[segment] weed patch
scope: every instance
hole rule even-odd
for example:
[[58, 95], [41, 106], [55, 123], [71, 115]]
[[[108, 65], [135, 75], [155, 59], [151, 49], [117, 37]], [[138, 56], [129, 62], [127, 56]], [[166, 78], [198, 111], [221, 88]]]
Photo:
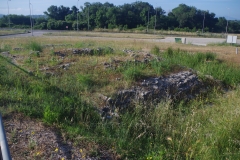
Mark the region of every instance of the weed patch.
[[158, 46], [154, 46], [151, 50], [151, 53], [158, 55], [159, 55], [160, 51], [160, 48]]
[[39, 43], [35, 41], [32, 41], [26, 45], [25, 48], [29, 50], [42, 52], [43, 51], [43, 47], [42, 47], [40, 43], [39, 45]]

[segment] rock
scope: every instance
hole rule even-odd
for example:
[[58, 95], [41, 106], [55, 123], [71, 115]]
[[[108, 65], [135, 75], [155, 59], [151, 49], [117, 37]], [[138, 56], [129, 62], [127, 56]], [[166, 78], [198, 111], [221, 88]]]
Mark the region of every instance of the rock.
[[94, 52], [93, 49], [85, 48], [81, 49], [72, 49], [72, 53], [74, 54], [87, 55], [93, 55]]
[[99, 98], [105, 102], [107, 101], [108, 97], [103, 95], [104, 94], [99, 94], [99, 96], [98, 94]]
[[58, 52], [54, 52], [54, 55], [62, 57], [63, 57], [67, 56], [65, 54], [60, 52], [59, 50]]
[[113, 108], [117, 107], [121, 109], [122, 108], [129, 106], [131, 102], [136, 102], [147, 103], [148, 101], [157, 102], [158, 102], [164, 99], [179, 100], [189, 100], [193, 98], [200, 93], [201, 89], [203, 89], [203, 83], [198, 79], [197, 75], [193, 73], [190, 71], [180, 71], [182, 72], [172, 74], [168, 76], [165, 77], [151, 78], [146, 79], [141, 82], [140, 85], [127, 89], [118, 91], [115, 99], [111, 99], [111, 103], [108, 103], [109, 106]]
[[21, 51], [25, 49], [23, 48], [15, 48], [12, 50], [17, 51]]

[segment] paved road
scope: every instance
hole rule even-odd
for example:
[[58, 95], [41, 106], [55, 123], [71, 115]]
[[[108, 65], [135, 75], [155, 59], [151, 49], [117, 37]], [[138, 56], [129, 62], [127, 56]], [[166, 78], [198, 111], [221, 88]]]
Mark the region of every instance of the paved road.
[[[210, 43], [221, 43], [225, 41], [226, 41], [226, 39], [220, 38], [196, 38], [186, 37], [186, 44], [202, 45], [204, 46]], [[54, 32], [58, 32], [60, 31], [48, 30], [34, 30], [33, 34], [34, 38], [35, 37], [43, 36], [43, 34]], [[26, 33], [28, 34], [18, 34], [12, 35], [0, 36], [0, 40], [2, 38], [7, 38], [24, 37], [31, 37], [32, 35], [31, 33]], [[158, 39], [154, 40], [152, 39], [153, 41], [162, 42], [174, 43], [175, 41], [175, 37], [166, 37], [163, 39]], [[104, 39], [102, 38], [109, 39], [125, 39], [125, 38], [120, 38], [104, 37], [90, 37], [93, 38], [99, 38]], [[149, 41], [149, 39], [140, 39], [143, 40]], [[240, 40], [237, 40], [237, 43], [240, 44]], [[83, 38], [90, 38], [88, 37], [80, 37]], [[177, 38], [181, 38], [183, 37], [179, 37]], [[135, 39], [137, 38], [133, 38], [131, 39]], [[126, 39], [128, 39], [130, 38], [126, 38]]]
[[0, 38], [9, 38], [24, 37], [29, 37], [33, 36], [36, 37], [43, 36], [43, 34], [54, 32], [58, 32], [60, 31], [46, 30], [34, 30], [32, 35], [32, 33], [17, 34], [10, 35], [0, 36]]

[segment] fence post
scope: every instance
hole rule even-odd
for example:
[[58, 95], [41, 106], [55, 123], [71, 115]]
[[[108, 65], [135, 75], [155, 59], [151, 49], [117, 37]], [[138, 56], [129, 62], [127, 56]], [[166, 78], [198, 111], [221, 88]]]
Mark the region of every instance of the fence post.
[[11, 160], [11, 157], [8, 145], [6, 136], [2, 120], [2, 117], [0, 113], [0, 145], [1, 151], [0, 153], [3, 155], [0, 155], [1, 156], [0, 159], [2, 158], [4, 160]]
[[238, 48], [236, 48], [236, 54], [238, 54]]

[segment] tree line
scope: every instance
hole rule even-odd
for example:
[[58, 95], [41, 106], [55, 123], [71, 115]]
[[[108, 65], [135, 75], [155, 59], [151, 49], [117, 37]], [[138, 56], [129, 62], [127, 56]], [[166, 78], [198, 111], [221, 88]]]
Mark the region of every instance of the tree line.
[[[79, 8], [75, 6], [70, 7], [51, 5], [44, 13], [46, 17], [33, 18], [34, 28], [38, 29], [69, 30], [92, 30], [96, 28], [116, 29], [123, 30], [136, 28], [141, 30], [156, 29], [183, 31], [194, 32], [198, 31], [211, 32], [221, 32], [240, 33], [240, 21], [227, 20], [225, 17], [216, 17], [215, 14], [208, 11], [198, 9], [195, 7], [184, 4], [181, 4], [170, 12], [166, 14], [166, 12], [160, 7], [155, 8], [147, 2], [136, 1], [130, 4], [126, 4], [117, 6], [111, 3], [103, 3], [97, 2], [91, 3], [87, 2]], [[10, 25], [14, 27], [29, 27], [30, 23], [30, 16], [16, 15], [11, 15], [7, 16], [3, 16], [0, 20], [0, 27], [7, 27], [10, 19]]]

